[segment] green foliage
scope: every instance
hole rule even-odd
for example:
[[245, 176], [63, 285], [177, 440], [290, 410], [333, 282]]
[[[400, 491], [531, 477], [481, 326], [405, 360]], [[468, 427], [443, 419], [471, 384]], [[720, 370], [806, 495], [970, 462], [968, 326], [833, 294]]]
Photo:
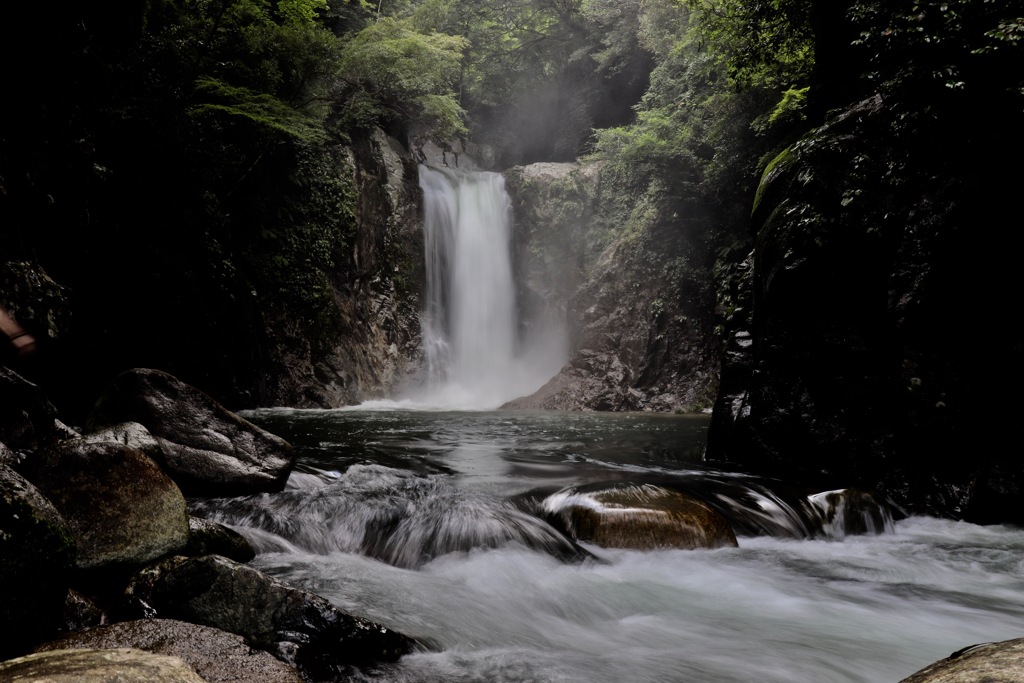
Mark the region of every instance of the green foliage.
[[270, 94], [254, 92], [246, 88], [233, 86], [212, 78], [203, 78], [196, 83], [196, 91], [198, 98], [208, 100], [194, 105], [188, 110], [190, 115], [198, 119], [205, 115], [222, 114], [244, 120], [264, 128], [282, 133], [300, 140], [310, 141], [326, 139], [326, 133], [321, 122], [307, 114], [296, 110]]
[[849, 17], [860, 29], [855, 43], [864, 55], [869, 68], [863, 76], [886, 92], [937, 85], [952, 91], [981, 91], [994, 87], [1020, 94], [1024, 91], [1024, 82], [1019, 65], [1024, 59], [1024, 20], [1019, 16], [1020, 8], [1013, 3], [994, 0], [901, 0], [897, 2], [874, 1], [854, 2]]
[[339, 75], [352, 86], [355, 92], [352, 109], [344, 114], [347, 122], [360, 123], [370, 120], [400, 120], [421, 122], [431, 127], [440, 140], [446, 142], [452, 135], [467, 132], [463, 121], [464, 112], [458, 103], [454, 88], [460, 73], [462, 53], [468, 45], [464, 38], [434, 32], [426, 34], [413, 30], [408, 22], [391, 18], [384, 18], [364, 29], [343, 48], [338, 71]]

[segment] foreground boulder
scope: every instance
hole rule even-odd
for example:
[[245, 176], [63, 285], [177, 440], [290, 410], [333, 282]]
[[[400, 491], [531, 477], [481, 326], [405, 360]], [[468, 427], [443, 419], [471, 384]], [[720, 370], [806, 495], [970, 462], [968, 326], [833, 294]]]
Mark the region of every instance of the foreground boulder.
[[10, 683], [27, 683], [44, 681], [48, 683], [116, 683], [120, 682], [143, 683], [205, 683], [204, 679], [179, 658], [127, 649], [81, 649], [59, 650], [37, 653], [0, 663], [0, 680]]
[[593, 543], [602, 547], [637, 549], [680, 548], [685, 549], [731, 547], [737, 546], [735, 534], [727, 519], [716, 510], [699, 499], [684, 493], [648, 484], [594, 484], [567, 488], [549, 496], [541, 503], [541, 510], [575, 540]]
[[180, 658], [209, 683], [244, 681], [248, 683], [297, 683], [301, 680], [296, 670], [268, 653], [250, 648], [240, 636], [209, 627], [168, 619], [144, 619], [117, 623], [71, 634], [37, 648], [37, 652], [54, 650], [130, 648]]
[[188, 541], [188, 518], [185, 500], [180, 490], [152, 459], [132, 448], [114, 443], [89, 443], [79, 439], [72, 439], [37, 454], [27, 475], [55, 506], [72, 528], [78, 547], [77, 566], [82, 569], [93, 570], [103, 567], [137, 568], [162, 556], [182, 549]]
[[59, 625], [75, 561], [75, 542], [71, 528], [51, 503], [28, 481], [5, 465], [0, 464], [0, 622], [5, 634], [0, 640], [0, 658], [24, 652], [25, 647], [54, 632]]
[[144, 426], [160, 445], [159, 462], [187, 495], [237, 495], [282, 489], [294, 464], [293, 449], [289, 443], [234, 414], [205, 393], [162, 371], [150, 369], [134, 369], [122, 373], [113, 380], [101, 396], [89, 420], [92, 429], [128, 422], [136, 422]]
[[899, 683], [1024, 683], [1024, 637], [1000, 642], [980, 644], [955, 652], [948, 657], [938, 661], [904, 679]]
[[243, 636], [250, 645], [270, 652], [316, 678], [327, 678], [343, 672], [348, 668], [393, 661], [417, 647], [415, 641], [376, 623], [344, 613], [322, 597], [288, 585], [257, 570], [220, 556], [211, 555], [197, 558], [172, 558], [144, 572], [130, 589], [135, 599], [150, 607], [157, 616], [202, 624]]

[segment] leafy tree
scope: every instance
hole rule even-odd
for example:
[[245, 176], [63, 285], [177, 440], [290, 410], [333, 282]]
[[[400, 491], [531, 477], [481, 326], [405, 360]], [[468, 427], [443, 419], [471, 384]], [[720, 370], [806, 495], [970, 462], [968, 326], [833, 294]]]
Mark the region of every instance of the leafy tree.
[[460, 75], [462, 53], [468, 45], [466, 39], [435, 32], [418, 33], [408, 21], [387, 17], [361, 30], [342, 50], [338, 73], [349, 86], [350, 100], [344, 105], [343, 118], [349, 124], [363, 126], [379, 122], [392, 124], [414, 121], [428, 125], [436, 138], [444, 142], [459, 134], [465, 133], [464, 112], [454, 91]]

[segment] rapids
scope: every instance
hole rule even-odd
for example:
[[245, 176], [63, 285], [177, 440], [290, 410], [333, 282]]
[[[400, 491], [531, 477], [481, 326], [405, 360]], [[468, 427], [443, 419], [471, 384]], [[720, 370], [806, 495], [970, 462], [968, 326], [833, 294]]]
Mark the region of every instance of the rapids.
[[[820, 516], [822, 492], [801, 492], [790, 486], [707, 469], [701, 461], [707, 416], [518, 413], [497, 411], [433, 412], [381, 408], [377, 410], [263, 410], [244, 416], [292, 441], [301, 461], [285, 492], [196, 502], [192, 511], [225, 522], [248, 537], [261, 550], [253, 565], [325, 596], [343, 609], [375, 620], [430, 644], [430, 649], [363, 674], [365, 681], [426, 682], [778, 682], [893, 683], [969, 644], [1018, 637], [1024, 629], [1024, 531], [897, 515], [863, 533], [846, 531]], [[578, 554], [521, 503], [568, 487], [601, 481], [652, 482], [683, 487], [726, 509], [736, 525], [739, 547], [711, 550], [610, 550], [584, 545]]]

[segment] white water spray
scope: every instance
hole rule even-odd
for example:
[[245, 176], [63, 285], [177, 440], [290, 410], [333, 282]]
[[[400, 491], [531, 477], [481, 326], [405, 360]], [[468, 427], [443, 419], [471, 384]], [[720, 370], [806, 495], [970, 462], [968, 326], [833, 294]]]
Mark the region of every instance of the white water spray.
[[518, 338], [519, 318], [511, 256], [511, 206], [502, 175], [495, 173], [458, 173], [421, 166], [418, 173], [424, 196], [424, 231], [427, 280], [421, 322], [428, 386], [419, 400], [448, 408], [493, 409], [516, 397], [532, 393], [556, 372], [565, 359], [564, 335], [543, 335], [535, 340]]

